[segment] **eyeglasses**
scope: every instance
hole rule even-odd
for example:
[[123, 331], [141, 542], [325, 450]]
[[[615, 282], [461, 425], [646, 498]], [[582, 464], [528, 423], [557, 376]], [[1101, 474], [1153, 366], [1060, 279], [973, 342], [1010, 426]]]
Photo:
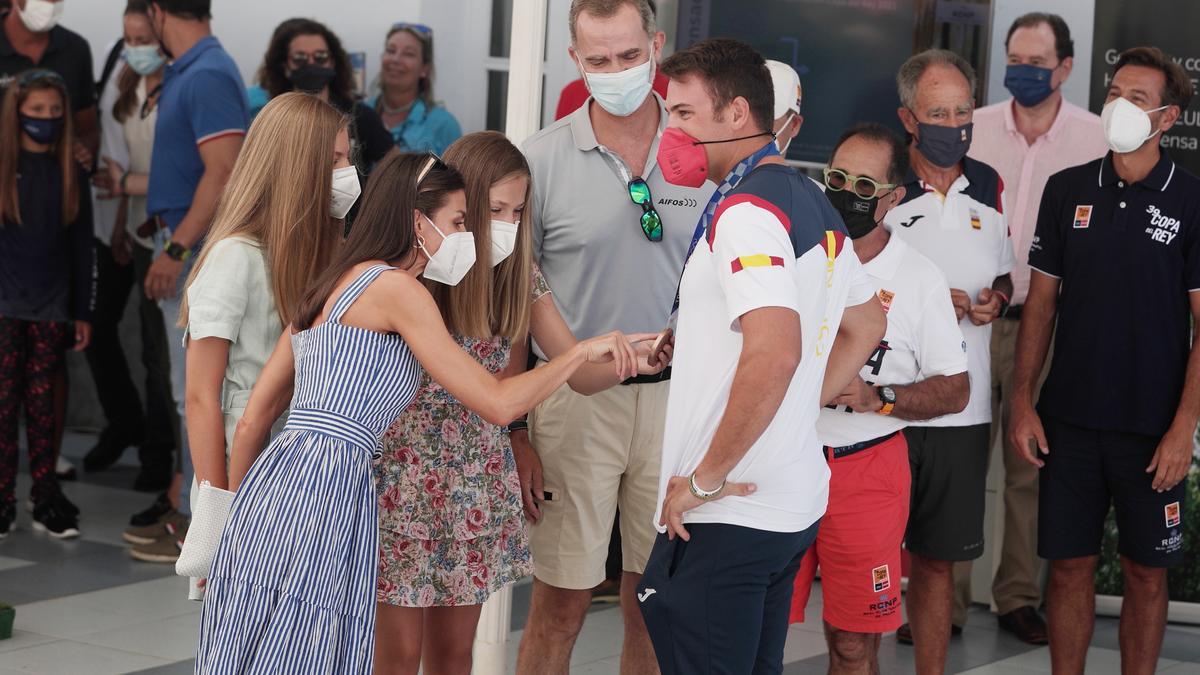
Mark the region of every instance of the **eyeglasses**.
[[418, 23], [400, 22], [392, 24], [392, 30], [407, 30], [418, 34], [423, 37], [432, 37], [433, 29], [427, 25]]
[[21, 74], [18, 79], [18, 85], [21, 87], [26, 87], [36, 82], [47, 82], [61, 87], [65, 87], [65, 80], [57, 73], [53, 71], [45, 69], [32, 69]]
[[423, 181], [432, 170], [439, 167], [443, 169], [448, 168], [440, 156], [433, 152], [428, 152], [425, 161], [417, 175], [416, 182], [416, 186], [418, 189]]
[[330, 52], [322, 50], [310, 53], [304, 52], [294, 52], [290, 54], [289, 60], [293, 67], [300, 68], [311, 62], [319, 66], [323, 66], [330, 62], [332, 58]]
[[895, 188], [897, 184], [885, 183], [879, 183], [866, 176], [852, 176], [839, 169], [824, 168], [823, 172], [825, 186], [832, 191], [841, 191], [849, 189], [858, 196], [864, 199], [870, 199], [878, 197], [881, 191], [889, 190]]
[[642, 208], [643, 212], [640, 219], [640, 224], [643, 232], [649, 241], [658, 242], [662, 241], [663, 231], [661, 218], [653, 205], [653, 199], [648, 185], [642, 177], [636, 177], [629, 181], [627, 188], [631, 200]]

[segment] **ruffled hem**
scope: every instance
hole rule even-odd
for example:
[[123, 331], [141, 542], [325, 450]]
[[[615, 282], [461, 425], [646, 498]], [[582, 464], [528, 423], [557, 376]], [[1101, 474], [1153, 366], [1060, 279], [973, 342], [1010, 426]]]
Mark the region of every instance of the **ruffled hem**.
[[374, 603], [363, 603], [368, 612], [364, 615], [342, 613], [318, 606], [302, 598], [260, 585], [223, 578], [208, 579], [208, 587], [204, 604], [195, 673], [369, 673], [373, 665], [374, 625]]

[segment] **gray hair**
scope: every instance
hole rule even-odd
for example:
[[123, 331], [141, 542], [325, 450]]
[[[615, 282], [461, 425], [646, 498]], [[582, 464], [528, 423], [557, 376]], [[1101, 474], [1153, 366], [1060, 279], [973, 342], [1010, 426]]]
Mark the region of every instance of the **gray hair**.
[[896, 76], [896, 80], [899, 97], [903, 106], [913, 110], [916, 103], [917, 84], [922, 75], [933, 65], [944, 65], [956, 67], [967, 80], [973, 97], [977, 82], [975, 72], [971, 65], [961, 56], [951, 51], [939, 49], [929, 49], [912, 56], [901, 66]]
[[599, 18], [608, 18], [614, 16], [622, 6], [629, 5], [638, 11], [647, 36], [653, 36], [657, 31], [655, 16], [655, 11], [649, 0], [572, 0], [569, 12], [569, 25], [571, 44], [576, 45], [576, 28], [579, 15], [584, 12]]

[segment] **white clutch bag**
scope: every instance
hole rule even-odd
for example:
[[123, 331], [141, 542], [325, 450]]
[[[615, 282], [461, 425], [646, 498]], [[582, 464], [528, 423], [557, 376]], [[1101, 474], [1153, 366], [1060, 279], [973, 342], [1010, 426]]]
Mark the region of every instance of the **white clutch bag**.
[[204, 481], [199, 487], [198, 496], [193, 505], [192, 517], [179, 558], [176, 564], [176, 573], [181, 576], [200, 578], [208, 577], [235, 496], [234, 492], [215, 487], [208, 481]]

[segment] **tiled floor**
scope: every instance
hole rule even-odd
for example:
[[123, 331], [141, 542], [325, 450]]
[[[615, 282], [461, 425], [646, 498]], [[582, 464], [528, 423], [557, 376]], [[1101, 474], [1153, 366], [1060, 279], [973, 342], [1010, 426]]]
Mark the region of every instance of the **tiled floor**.
[[[130, 559], [119, 537], [129, 514], [146, 506], [153, 497], [126, 489], [136, 475], [132, 450], [125, 461], [110, 471], [65, 487], [83, 511], [83, 538], [72, 542], [59, 542], [30, 532], [28, 514], [21, 512], [18, 530], [0, 544], [0, 601], [18, 605], [15, 638], [0, 642], [0, 675], [17, 672], [54, 674], [153, 673], [191, 673], [199, 621], [199, 604], [185, 600], [184, 584], [169, 567], [139, 563]], [[998, 630], [995, 621], [982, 606], [973, 608], [965, 633], [952, 640], [947, 671], [975, 675], [1009, 675], [1050, 672], [1047, 649], [1033, 648]], [[573, 655], [572, 673], [591, 675], [617, 674], [621, 631], [621, 615], [614, 606], [597, 606], [589, 617]], [[829, 662], [819, 623], [791, 626], [785, 652], [785, 674], [825, 673]], [[1170, 675], [1200, 675], [1200, 628], [1172, 625], [1168, 630], [1158, 671]], [[1100, 618], [1088, 662], [1088, 674], [1119, 674], [1116, 621]], [[886, 636], [880, 651], [882, 673], [913, 672], [912, 650]], [[524, 583], [515, 589], [508, 672], [515, 672], [516, 648], [529, 604], [529, 585]], [[69, 434], [64, 454], [77, 460], [93, 440], [88, 436]], [[809, 616], [819, 616], [820, 593], [815, 594]], [[23, 496], [29, 485], [23, 479], [18, 493]]]

